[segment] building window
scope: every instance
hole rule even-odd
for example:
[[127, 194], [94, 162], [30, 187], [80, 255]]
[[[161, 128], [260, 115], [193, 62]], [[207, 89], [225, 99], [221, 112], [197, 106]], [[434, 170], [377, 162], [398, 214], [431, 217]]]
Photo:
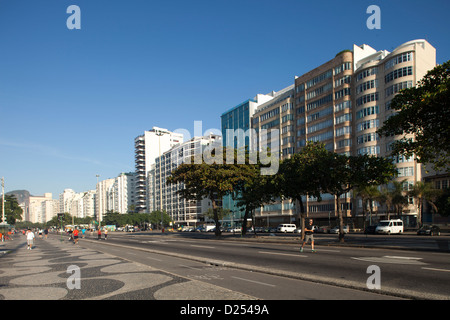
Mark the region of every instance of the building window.
[[377, 106], [372, 106], [360, 110], [356, 112], [356, 118], [359, 119], [360, 119], [369, 115], [378, 114], [379, 112], [379, 107]]
[[412, 52], [408, 52], [399, 55], [387, 61], [384, 66], [385, 68], [385, 70], [387, 70], [391, 68], [397, 64], [404, 62], [411, 61], [413, 57], [413, 53]]
[[385, 83], [388, 83], [393, 80], [399, 78], [407, 76], [413, 75], [412, 66], [408, 66], [410, 67], [405, 67], [397, 69], [389, 73], [385, 76]]

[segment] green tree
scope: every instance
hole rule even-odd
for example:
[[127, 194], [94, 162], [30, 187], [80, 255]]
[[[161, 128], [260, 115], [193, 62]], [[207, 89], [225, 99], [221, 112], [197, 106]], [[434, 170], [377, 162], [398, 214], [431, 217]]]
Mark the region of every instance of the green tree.
[[171, 175], [167, 180], [167, 184], [174, 184], [183, 183], [183, 188], [177, 192], [183, 198], [187, 200], [200, 200], [207, 198], [211, 201], [216, 228], [214, 233], [218, 238], [221, 234], [218, 213], [218, 200], [223, 198], [223, 196], [230, 194], [234, 191], [238, 184], [250, 177], [250, 167], [245, 164], [237, 164], [237, 155], [236, 150], [233, 150], [234, 156], [234, 163], [228, 159], [227, 152], [226, 147], [219, 150], [213, 148], [209, 154], [204, 152], [201, 161], [193, 157], [190, 163], [183, 163], [172, 171]]
[[262, 175], [261, 170], [264, 166], [260, 163], [256, 164], [249, 164], [248, 173], [249, 174], [248, 178], [240, 181], [235, 188], [233, 197], [237, 202], [237, 207], [245, 207], [245, 211], [243, 219], [242, 234], [245, 235], [247, 231], [247, 226], [246, 221], [250, 216], [254, 223], [254, 210], [266, 204], [273, 202], [277, 195], [276, 181], [273, 175]]
[[436, 200], [436, 205], [439, 215], [446, 217], [450, 216], [450, 189], [448, 188], [443, 190]]
[[154, 211], [149, 214], [145, 214], [144, 219], [144, 221], [149, 222], [154, 225], [162, 227], [161, 224], [161, 216], [162, 218], [163, 227], [169, 225], [172, 220], [165, 210], [161, 211], [157, 210], [155, 211]]
[[423, 211], [424, 202], [428, 202], [437, 213], [438, 209], [435, 203], [440, 193], [440, 191], [433, 188], [432, 183], [426, 183], [421, 181], [417, 181], [414, 185], [412, 189], [408, 192], [409, 196], [413, 197], [415, 201], [417, 208], [417, 214], [418, 212], [417, 219], [419, 229], [422, 225]]
[[363, 213], [364, 219], [364, 228], [365, 230], [366, 216], [366, 208], [369, 207], [369, 223], [372, 224], [373, 207], [373, 203], [374, 201], [379, 199], [381, 194], [380, 189], [379, 191], [378, 186], [374, 185], [370, 185], [368, 186], [360, 186], [356, 187], [354, 191], [357, 197], [361, 198], [362, 202]]
[[277, 179], [280, 192], [283, 197], [292, 198], [295, 202], [295, 206], [297, 218], [300, 222], [303, 238], [304, 232], [306, 214], [304, 206], [303, 198], [308, 195], [316, 197], [320, 202], [321, 198], [321, 184], [323, 178], [321, 174], [323, 170], [321, 161], [328, 153], [323, 144], [313, 143], [308, 143], [299, 153], [293, 154], [291, 158], [286, 159], [281, 162]]
[[403, 90], [392, 99], [390, 107], [397, 112], [388, 119], [378, 131], [381, 136], [399, 136], [401, 137], [392, 144], [394, 155], [400, 154], [408, 157], [415, 156], [420, 163], [430, 163], [436, 171], [444, 169], [448, 172], [450, 167], [450, 60], [429, 71], [416, 87]]
[[[22, 217], [23, 211], [20, 207], [16, 198], [14, 195], [5, 195], [5, 204], [4, 204], [6, 223], [13, 225], [16, 223], [16, 220], [22, 220]], [[3, 197], [2, 200], [0, 201], [3, 201]]]
[[344, 224], [342, 210], [341, 212], [340, 198], [343, 194], [347, 193], [356, 188], [362, 188], [368, 186], [385, 184], [389, 181], [397, 174], [397, 170], [390, 160], [380, 157], [375, 157], [367, 155], [352, 156], [340, 155], [329, 151], [320, 161], [320, 173], [322, 180], [320, 185], [324, 193], [329, 193], [335, 196], [335, 206], [339, 222], [339, 241], [344, 243], [344, 237], [343, 228]]

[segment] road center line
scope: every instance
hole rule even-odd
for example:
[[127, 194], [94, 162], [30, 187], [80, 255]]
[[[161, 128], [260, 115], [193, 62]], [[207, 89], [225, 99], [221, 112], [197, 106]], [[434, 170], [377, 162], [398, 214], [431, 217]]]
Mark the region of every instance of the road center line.
[[231, 277], [239, 280], [240, 280], [254, 283], [267, 286], [274, 287], [276, 286], [274, 285], [273, 285], [257, 281], [247, 279], [233, 276]]
[[292, 254], [278, 253], [262, 251], [257, 252], [260, 253], [264, 254], [281, 255], [290, 256], [306, 258], [308, 256], [297, 254]]
[[210, 249], [214, 249], [216, 247], [209, 246], [195, 245], [190, 245], [191, 247], [206, 248]]
[[450, 270], [445, 269], [431, 268], [426, 267], [422, 267], [422, 269], [430, 270], [434, 271], [449, 272], [450, 272]]

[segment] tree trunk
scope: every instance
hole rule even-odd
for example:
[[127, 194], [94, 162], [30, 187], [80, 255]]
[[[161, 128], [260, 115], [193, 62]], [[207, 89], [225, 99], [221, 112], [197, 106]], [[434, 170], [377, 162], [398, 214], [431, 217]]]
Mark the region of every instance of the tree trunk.
[[247, 205], [246, 207], [243, 219], [242, 230], [242, 235], [245, 235], [247, 231], [247, 221], [250, 209], [249, 211], [249, 209]]
[[221, 234], [220, 225], [218, 217], [217, 208], [216, 202], [214, 196], [210, 197], [213, 209], [213, 212], [216, 229], [215, 227], [215, 236], [218, 238], [220, 238]]
[[[305, 212], [303, 202], [301, 196], [297, 199], [295, 199], [296, 205], [295, 205], [297, 213], [297, 214], [299, 217], [300, 226], [301, 230], [301, 237], [302, 241], [304, 239], [305, 221]], [[301, 212], [298, 212], [299, 211]]]
[[336, 207], [337, 213], [339, 220], [339, 242], [343, 243], [344, 241], [344, 233], [343, 228], [344, 226], [343, 215], [340, 209], [340, 195], [336, 195]]

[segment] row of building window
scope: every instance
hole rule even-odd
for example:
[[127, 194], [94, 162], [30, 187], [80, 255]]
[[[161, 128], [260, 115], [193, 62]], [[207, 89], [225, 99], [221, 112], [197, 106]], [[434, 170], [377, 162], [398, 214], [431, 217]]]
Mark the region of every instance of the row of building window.
[[369, 102], [376, 101], [378, 101], [379, 97], [379, 93], [377, 92], [373, 93], [371, 93], [363, 96], [356, 99], [356, 105], [359, 106]]
[[380, 146], [367, 146], [369, 147], [364, 147], [357, 149], [357, 154], [360, 155], [378, 155], [380, 152]]
[[367, 107], [360, 110], [356, 112], [356, 119], [360, 119], [369, 115], [378, 114], [379, 112], [379, 107], [377, 106], [370, 106], [372, 107]]
[[379, 119], [371, 119], [373, 120], [369, 120], [361, 122], [357, 124], [357, 132], [363, 131], [371, 128], [375, 128], [379, 126]]
[[363, 72], [358, 73], [358, 75], [356, 77], [356, 81], [358, 82], [367, 77], [370, 76], [378, 74], [378, 67], [373, 67], [368, 69], [361, 71]]
[[357, 144], [362, 144], [368, 142], [375, 141], [379, 140], [379, 135], [376, 133], [369, 133], [361, 135], [356, 138]]
[[329, 83], [307, 93], [306, 98], [309, 99], [315, 98], [315, 97], [320, 95], [333, 89], [333, 87], [332, 83]]
[[333, 95], [331, 94], [324, 97], [307, 104], [307, 111], [309, 111], [313, 109], [315, 109], [323, 105], [332, 101], [333, 99]]
[[356, 87], [356, 94], [358, 94], [365, 91], [373, 88], [377, 88], [378, 86], [378, 80], [374, 79], [376, 80], [370, 80], [363, 83], [357, 86]]
[[350, 62], [345, 62], [339, 66], [334, 68], [334, 74], [336, 75], [346, 70], [352, 70], [352, 63]]
[[385, 70], [387, 70], [400, 63], [405, 62], [411, 61], [413, 58], [413, 54], [412, 52], [408, 52], [399, 55], [387, 61], [384, 65]]
[[340, 78], [335, 80], [335, 87], [338, 87], [344, 84], [350, 84], [351, 82], [351, 77], [350, 75], [346, 75]]
[[343, 96], [347, 96], [351, 95], [351, 88], [344, 88], [340, 90], [335, 92], [335, 98], [336, 100], [345, 97]]
[[385, 93], [386, 97], [388, 97], [393, 94], [395, 94], [401, 90], [404, 89], [412, 88], [413, 84], [413, 81], [403, 81], [405, 82], [398, 83], [391, 86], [385, 89]]
[[352, 119], [352, 114], [350, 113], [346, 113], [340, 116], [335, 117], [335, 123], [336, 125], [347, 121], [351, 121]]
[[395, 79], [407, 76], [413, 75], [412, 65], [407, 67], [405, 67], [397, 69], [385, 75], [385, 83], [389, 83], [391, 81]]
[[330, 119], [322, 122], [320, 122], [316, 124], [310, 126], [309, 125], [307, 130], [308, 134], [313, 133], [317, 131], [319, 131], [325, 128], [329, 127], [333, 125], [333, 121]]

